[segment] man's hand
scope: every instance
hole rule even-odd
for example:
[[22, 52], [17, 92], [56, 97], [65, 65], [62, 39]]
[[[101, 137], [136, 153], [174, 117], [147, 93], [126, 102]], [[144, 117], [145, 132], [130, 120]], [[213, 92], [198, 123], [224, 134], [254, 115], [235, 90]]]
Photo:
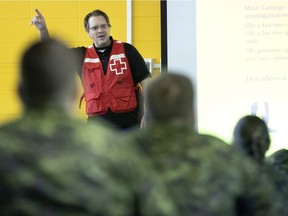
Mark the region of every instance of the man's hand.
[[30, 24], [35, 26], [39, 31], [47, 29], [46, 23], [44, 18], [43, 16], [38, 9], [35, 9], [35, 12], [38, 14], [31, 19]]

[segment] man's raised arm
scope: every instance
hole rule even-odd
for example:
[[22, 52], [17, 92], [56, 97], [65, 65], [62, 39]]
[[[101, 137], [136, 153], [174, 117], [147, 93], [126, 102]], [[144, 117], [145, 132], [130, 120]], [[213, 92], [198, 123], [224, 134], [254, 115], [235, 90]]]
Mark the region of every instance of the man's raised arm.
[[41, 41], [49, 38], [49, 34], [47, 26], [45, 20], [44, 16], [42, 15], [38, 9], [35, 9], [35, 12], [38, 14], [32, 18], [30, 22], [31, 25], [33, 25], [39, 30], [40, 34], [40, 39]]

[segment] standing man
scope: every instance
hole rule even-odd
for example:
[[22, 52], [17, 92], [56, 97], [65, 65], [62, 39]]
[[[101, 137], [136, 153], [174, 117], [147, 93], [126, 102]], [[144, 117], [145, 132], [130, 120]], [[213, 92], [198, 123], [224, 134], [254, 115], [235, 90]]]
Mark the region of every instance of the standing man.
[[[111, 26], [109, 18], [106, 13], [100, 10], [94, 10], [86, 15], [84, 19], [84, 27], [89, 37], [93, 40], [93, 44], [88, 47], [77, 47], [71, 49], [79, 56], [80, 66], [77, 70], [78, 74], [81, 79], [84, 92], [82, 99], [85, 98], [86, 104], [86, 112], [88, 116], [88, 122], [94, 121], [101, 117], [107, 120], [120, 129], [124, 129], [134, 127], [139, 127], [143, 114], [143, 110], [140, 92], [141, 88], [141, 82], [151, 75], [142, 56], [133, 45], [116, 40], [110, 35], [110, 30]], [[49, 38], [49, 32], [43, 15], [36, 9], [37, 15], [32, 18], [31, 22], [40, 32], [40, 36], [41, 40]]]

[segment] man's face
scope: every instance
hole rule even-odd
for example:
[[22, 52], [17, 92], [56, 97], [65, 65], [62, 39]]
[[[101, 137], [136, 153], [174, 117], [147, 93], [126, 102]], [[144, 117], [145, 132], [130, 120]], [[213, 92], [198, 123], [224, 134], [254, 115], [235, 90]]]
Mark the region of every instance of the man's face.
[[89, 31], [88, 33], [91, 38], [94, 42], [95, 46], [98, 48], [104, 47], [109, 45], [110, 41], [109, 36], [110, 38], [110, 28], [105, 19], [103, 16], [93, 16], [88, 19], [89, 26]]

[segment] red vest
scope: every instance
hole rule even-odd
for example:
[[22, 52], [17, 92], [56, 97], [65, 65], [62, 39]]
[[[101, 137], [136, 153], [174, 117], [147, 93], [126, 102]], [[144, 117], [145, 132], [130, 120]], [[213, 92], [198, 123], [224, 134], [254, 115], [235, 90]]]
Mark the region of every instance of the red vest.
[[106, 113], [109, 107], [114, 112], [118, 113], [131, 111], [135, 109], [137, 105], [135, 90], [137, 89], [134, 85], [130, 67], [124, 51], [124, 43], [113, 40], [113, 44], [107, 69], [106, 76], [104, 73], [100, 58], [96, 52], [93, 45], [88, 47], [85, 54], [82, 69], [82, 82], [86, 104], [86, 111], [87, 115], [100, 115]]

